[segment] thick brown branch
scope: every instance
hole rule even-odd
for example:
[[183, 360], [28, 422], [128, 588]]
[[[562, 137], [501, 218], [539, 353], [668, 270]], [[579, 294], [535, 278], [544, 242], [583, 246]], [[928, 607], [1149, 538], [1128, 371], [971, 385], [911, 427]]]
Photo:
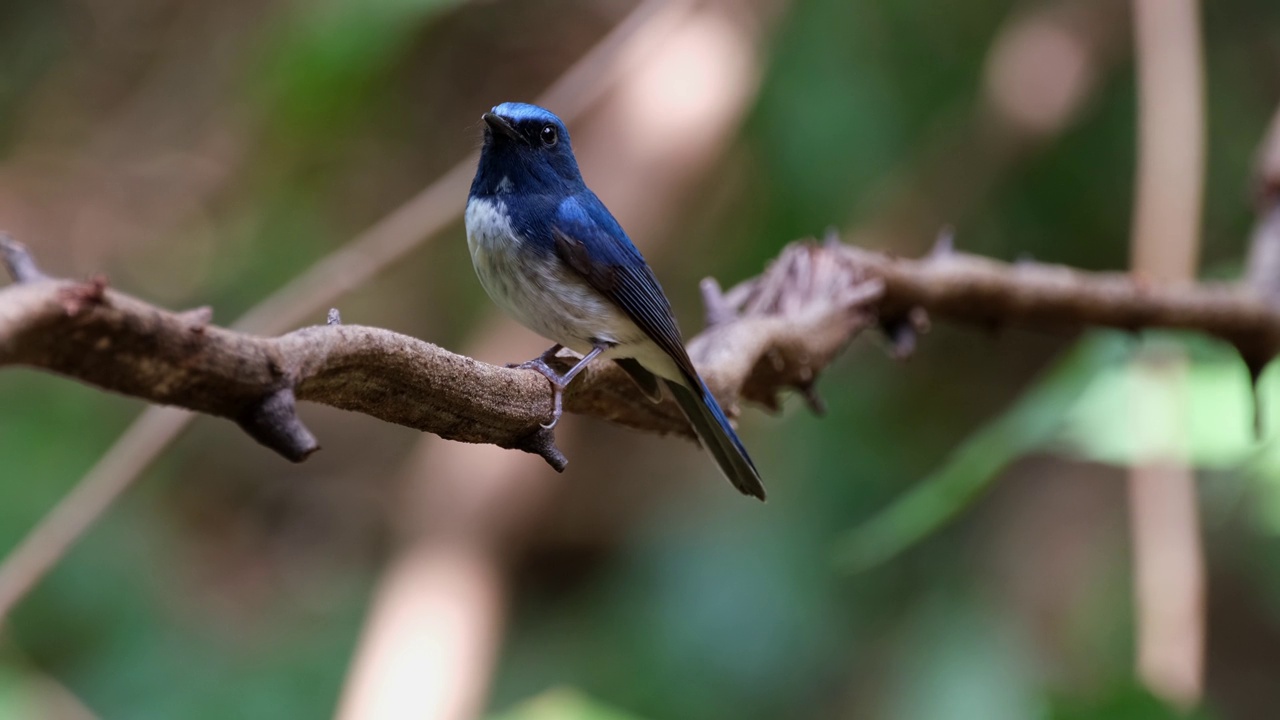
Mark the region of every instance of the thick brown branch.
[[[101, 280], [86, 283], [49, 279], [37, 273], [20, 275], [22, 281], [0, 290], [0, 365], [24, 365], [48, 370], [124, 394], [234, 420], [252, 437], [291, 460], [302, 461], [319, 446], [295, 415], [294, 398], [319, 402], [460, 441], [486, 443], [537, 453], [559, 470], [566, 464], [550, 433], [539, 427], [551, 418], [550, 390], [537, 372], [492, 366], [453, 353], [426, 342], [382, 329], [340, 324], [334, 312], [328, 325], [305, 328], [276, 338], [256, 337], [209, 325], [203, 313], [172, 313], [107, 288]], [[870, 316], [858, 308], [874, 298], [876, 285], [862, 285], [848, 277], [826, 278], [832, 292], [812, 293], [816, 285], [795, 285], [780, 277], [801, 257], [807, 263], [816, 248], [804, 245], [788, 255], [760, 280], [760, 289], [776, 295], [774, 308], [757, 304], [691, 342], [691, 351], [714, 391], [729, 402], [741, 394], [770, 402], [782, 386], [806, 387]], [[651, 431], [691, 434], [673, 403], [650, 404], [612, 363], [596, 363], [566, 393], [566, 409]], [[5, 246], [18, 266], [35, 268], [20, 245]]]
[[[422, 341], [382, 329], [341, 324], [333, 312], [327, 325], [309, 327], [275, 338], [251, 336], [208, 324], [208, 311], [170, 312], [107, 288], [102, 280], [82, 282], [49, 279], [39, 272], [19, 244], [0, 241], [7, 267], [23, 268], [18, 283], [0, 290], [0, 365], [26, 365], [55, 372], [124, 394], [234, 420], [255, 439], [294, 461], [302, 460], [319, 446], [295, 415], [294, 398], [322, 403], [453, 439], [526, 450], [562, 470], [566, 461], [541, 425], [551, 419], [550, 391], [540, 373], [487, 365]], [[1280, 313], [1242, 285], [1149, 286], [1125, 274], [1093, 273], [1029, 263], [1011, 265], [955, 252], [948, 245], [920, 260], [906, 260], [829, 241], [792, 243], [762, 275], [724, 292], [711, 280], [702, 286], [711, 326], [690, 342], [691, 355], [713, 390], [731, 410], [741, 398], [776, 408], [781, 390], [798, 388], [816, 411], [822, 406], [812, 388], [817, 376], [860, 330], [876, 321], [912, 335], [923, 326], [922, 310], [950, 320], [999, 325], [1188, 329], [1220, 337], [1236, 346], [1255, 371], [1280, 350]], [[651, 432], [691, 435], [674, 403], [650, 404], [613, 363], [595, 363], [569, 388], [565, 409]]]

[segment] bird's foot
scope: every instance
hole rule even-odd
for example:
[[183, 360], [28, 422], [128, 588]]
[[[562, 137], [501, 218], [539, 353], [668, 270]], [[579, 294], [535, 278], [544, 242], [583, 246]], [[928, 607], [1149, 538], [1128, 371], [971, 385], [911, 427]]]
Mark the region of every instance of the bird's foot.
[[542, 428], [549, 430], [554, 428], [562, 415], [562, 406], [563, 394], [568, 384], [568, 380], [549, 366], [542, 356], [514, 366], [519, 369], [532, 369], [543, 375], [551, 384], [553, 392], [553, 411], [550, 423], [541, 425]]
[[532, 369], [543, 375], [551, 384], [553, 392], [553, 413], [551, 422], [547, 424], [540, 424], [542, 428], [549, 430], [554, 428], [562, 415], [562, 407], [563, 393], [574, 374], [572, 370], [564, 375], [556, 372], [547, 362], [562, 349], [562, 345], [558, 344], [553, 346], [534, 359], [518, 364], [507, 365], [517, 369]]
[[592, 360], [611, 347], [612, 343], [596, 342], [590, 352], [583, 357], [569, 370], [563, 374], [558, 373], [549, 366], [548, 360], [554, 357], [563, 346], [559, 344], [555, 345], [543, 353], [539, 357], [521, 364], [515, 367], [532, 369], [543, 375], [551, 383], [553, 390], [553, 415], [550, 424], [543, 424], [543, 428], [549, 430], [555, 427], [562, 414], [563, 393], [575, 376], [581, 372]]

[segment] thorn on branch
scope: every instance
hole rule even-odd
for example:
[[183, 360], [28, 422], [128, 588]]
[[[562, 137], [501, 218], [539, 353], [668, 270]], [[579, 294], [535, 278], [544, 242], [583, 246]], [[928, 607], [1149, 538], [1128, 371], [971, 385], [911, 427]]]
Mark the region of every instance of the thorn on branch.
[[904, 315], [893, 317], [882, 318], [880, 323], [882, 331], [890, 343], [890, 356], [897, 360], [905, 360], [912, 355], [917, 347], [919, 336], [927, 332], [930, 325], [927, 313], [923, 308], [914, 307]]
[[1256, 392], [1260, 379], [1262, 373], [1274, 356], [1273, 354], [1254, 350], [1247, 346], [1236, 344], [1236, 348], [1245, 363], [1249, 373], [1252, 384]]
[[292, 387], [285, 387], [264, 397], [244, 410], [236, 419], [237, 424], [248, 434], [261, 444], [273, 450], [293, 462], [302, 462], [319, 449], [318, 442], [297, 416], [295, 395]]
[[824, 401], [818, 394], [815, 387], [816, 383], [816, 378], [806, 383], [798, 385], [797, 388], [812, 413], [816, 416], [825, 416], [827, 412], [827, 407]]
[[341, 325], [342, 323], [341, 317], [338, 308], [330, 308], [328, 311], [326, 321], [326, 325], [331, 326]]
[[515, 448], [527, 452], [538, 455], [544, 459], [550, 466], [558, 472], [563, 472], [567, 466], [568, 460], [556, 445], [553, 430], [546, 428], [540, 427], [535, 431], [516, 442]]
[[187, 324], [192, 332], [199, 334], [204, 332], [213, 319], [213, 311], [211, 307], [207, 306], [202, 306], [179, 313], [179, 317]]
[[885, 293], [885, 282], [877, 277], [850, 285], [839, 292], [836, 304], [845, 313], [865, 306], [869, 306], [882, 299]]
[[832, 226], [827, 228], [823, 241], [824, 248], [830, 250], [843, 247], [843, 243], [838, 228]]
[[108, 284], [106, 278], [100, 275], [95, 275], [86, 282], [63, 290], [60, 295], [61, 304], [68, 316], [76, 316], [87, 308], [99, 305], [105, 302], [105, 292]]
[[954, 229], [950, 226], [944, 226], [940, 230], [933, 246], [928, 255], [928, 259], [933, 259], [944, 258], [955, 253], [955, 244]]
[[23, 283], [34, 282], [48, 278], [45, 274], [40, 270], [26, 246], [16, 240], [8, 233], [0, 232], [0, 260], [15, 283]]
[[913, 355], [917, 346], [918, 337], [914, 329], [905, 318], [888, 319], [881, 320], [881, 329], [889, 343], [889, 355], [896, 360], [903, 360]]
[[737, 317], [737, 313], [727, 300], [718, 281], [713, 278], [709, 277], [703, 279], [700, 284], [700, 288], [705, 309], [705, 321], [708, 328], [724, 324], [733, 320]]

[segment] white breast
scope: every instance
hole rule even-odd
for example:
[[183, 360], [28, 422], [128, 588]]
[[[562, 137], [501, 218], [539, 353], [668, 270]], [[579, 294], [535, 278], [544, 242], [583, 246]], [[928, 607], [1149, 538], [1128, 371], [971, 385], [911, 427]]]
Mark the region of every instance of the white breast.
[[474, 266], [482, 285], [493, 300], [522, 324], [538, 333], [579, 353], [587, 353], [598, 340], [619, 345], [618, 352], [607, 353], [613, 356], [633, 356], [632, 346], [645, 343], [644, 335], [616, 306], [587, 285], [584, 280], [554, 257], [529, 246], [515, 232], [505, 205], [499, 198], [475, 198], [469, 201], [465, 215], [468, 242]]

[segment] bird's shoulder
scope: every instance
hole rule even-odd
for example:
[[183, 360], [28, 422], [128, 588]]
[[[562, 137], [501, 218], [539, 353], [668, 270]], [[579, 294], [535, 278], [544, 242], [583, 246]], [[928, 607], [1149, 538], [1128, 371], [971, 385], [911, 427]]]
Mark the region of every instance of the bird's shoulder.
[[602, 264], [635, 267], [645, 267], [646, 263], [617, 220], [599, 198], [588, 189], [561, 200], [554, 214], [552, 232], [562, 242], [566, 241], [582, 246], [589, 251], [594, 261]]

